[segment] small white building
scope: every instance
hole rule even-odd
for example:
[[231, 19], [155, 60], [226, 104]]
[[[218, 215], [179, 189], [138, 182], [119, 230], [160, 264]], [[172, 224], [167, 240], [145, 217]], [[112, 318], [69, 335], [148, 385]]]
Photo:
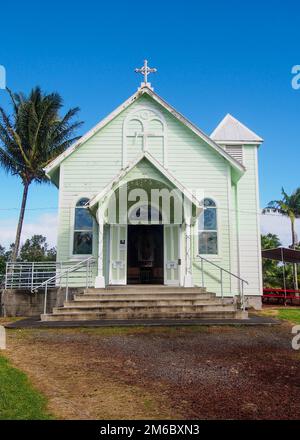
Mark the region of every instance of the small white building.
[[[204, 133], [156, 93], [148, 82], [144, 82], [136, 92], [47, 167], [46, 172], [49, 178], [59, 189], [58, 261], [71, 261], [75, 264], [92, 256], [98, 261], [93, 276], [93, 285], [97, 287], [146, 283], [187, 287], [204, 286], [218, 295], [233, 296], [243, 287], [250, 304], [259, 307], [262, 288], [257, 151], [263, 140], [231, 115], [226, 115], [210, 136]], [[241, 278], [249, 283], [241, 283]]]

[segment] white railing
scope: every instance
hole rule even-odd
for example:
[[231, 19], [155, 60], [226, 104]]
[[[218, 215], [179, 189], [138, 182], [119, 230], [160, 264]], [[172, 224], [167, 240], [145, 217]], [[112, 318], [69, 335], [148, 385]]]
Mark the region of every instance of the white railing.
[[[6, 267], [5, 281], [4, 285], [5, 289], [27, 289], [31, 291], [37, 286], [57, 273], [57, 271], [61, 271], [64, 267], [71, 263], [46, 262], [7, 262]], [[55, 287], [54, 283], [51, 287]]]
[[[95, 273], [95, 260], [92, 256], [76, 263], [71, 261], [65, 262], [8, 262], [6, 265], [6, 272], [4, 282], [4, 289], [19, 289], [26, 290], [30, 293], [36, 292], [41, 289], [45, 290], [46, 297], [49, 288], [57, 288], [61, 287], [66, 289], [66, 300], [68, 297], [69, 287], [92, 287]], [[44, 303], [46, 304], [47, 298]]]
[[[65, 300], [68, 301], [69, 297], [69, 293], [70, 281], [72, 281], [72, 275], [70, 274], [75, 274], [76, 286], [80, 283], [78, 287], [91, 287], [93, 282], [93, 270], [95, 266], [95, 261], [96, 261], [93, 257], [89, 257], [88, 259], [82, 260], [68, 268], [64, 269], [55, 275], [46, 280], [39, 285], [34, 288], [32, 292], [36, 292], [40, 289], [44, 288], [44, 314], [48, 313], [47, 312], [47, 301], [48, 291], [49, 287], [53, 286], [62, 285], [65, 287]], [[74, 282], [72, 282], [72, 286], [74, 286]]]
[[244, 292], [244, 284], [249, 284], [247, 281], [226, 269], [225, 269], [211, 261], [199, 255], [197, 257], [201, 259], [201, 271], [202, 283], [202, 287], [205, 287], [205, 279], [204, 263], [207, 263], [215, 267], [219, 270], [220, 276], [220, 282], [221, 296], [223, 300], [224, 298], [224, 278], [223, 274], [226, 273], [231, 277], [229, 278], [233, 277], [238, 280], [239, 284], [239, 291], [237, 296], [239, 297], [240, 301], [240, 306], [243, 311], [245, 311], [245, 307], [246, 307], [245, 303]]

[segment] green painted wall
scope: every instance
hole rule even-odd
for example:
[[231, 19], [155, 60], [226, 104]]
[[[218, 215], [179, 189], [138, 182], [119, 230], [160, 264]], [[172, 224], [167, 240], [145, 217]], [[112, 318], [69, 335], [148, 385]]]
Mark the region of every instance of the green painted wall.
[[[72, 154], [64, 160], [60, 168], [58, 250], [57, 259], [61, 261], [78, 258], [72, 255], [72, 234], [75, 204], [80, 197], [94, 197], [120, 172], [122, 161], [123, 123], [128, 113], [140, 106], [156, 108], [163, 114], [167, 127], [167, 143], [168, 169], [186, 188], [203, 190], [204, 197], [214, 198], [218, 208], [219, 244], [219, 255], [208, 258], [228, 270], [238, 273], [240, 267], [241, 276], [250, 281], [249, 294], [260, 294], [259, 247], [259, 235], [257, 216], [248, 212], [256, 212], [258, 205], [257, 199], [258, 195], [257, 181], [256, 146], [244, 146], [244, 161], [247, 171], [237, 184], [237, 198], [231, 176], [231, 168], [227, 161], [173, 116], [148, 96], [143, 95], [102, 129], [95, 134]], [[201, 285], [200, 261], [197, 257], [197, 225], [193, 229], [194, 236], [193, 245], [193, 272], [195, 285]], [[210, 290], [218, 291], [220, 287], [218, 271], [207, 266], [206, 271], [205, 283]], [[157, 175], [156, 170], [144, 163], [132, 170], [128, 178], [138, 178], [142, 175]], [[149, 144], [149, 150], [158, 160], [162, 161], [162, 140], [156, 139]], [[141, 152], [142, 144], [138, 141], [128, 149], [128, 158], [132, 159]], [[95, 220], [94, 235], [94, 256], [97, 257], [97, 225]], [[231, 284], [225, 276], [225, 290], [228, 295], [236, 283]], [[240, 239], [238, 244], [237, 235], [238, 224], [240, 231]], [[240, 265], [238, 263], [238, 250], [240, 254]]]

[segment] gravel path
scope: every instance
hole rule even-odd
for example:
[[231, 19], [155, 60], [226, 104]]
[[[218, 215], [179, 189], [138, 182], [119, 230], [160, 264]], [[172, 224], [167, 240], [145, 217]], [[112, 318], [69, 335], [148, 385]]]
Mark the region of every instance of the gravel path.
[[50, 407], [60, 418], [164, 418], [179, 417], [190, 419], [300, 419], [300, 352], [291, 349], [291, 326], [284, 324], [276, 327], [227, 327], [84, 329], [62, 329], [9, 330], [9, 346], [8, 355], [15, 364], [27, 372], [37, 387], [47, 395]]

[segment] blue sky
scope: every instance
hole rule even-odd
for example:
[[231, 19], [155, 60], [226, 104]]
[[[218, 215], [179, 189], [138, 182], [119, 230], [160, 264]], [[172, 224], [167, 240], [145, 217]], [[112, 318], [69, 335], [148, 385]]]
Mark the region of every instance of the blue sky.
[[[101, 2], [97, 1], [71, 2], [54, 0], [50, 3], [29, 0], [25, 2], [6, 2], [1, 4], [0, 49], [0, 64], [5, 66], [7, 73], [7, 84], [12, 90], [28, 92], [34, 85], [40, 85], [46, 92], [58, 91], [64, 99], [66, 108], [77, 106], [81, 107], [80, 117], [85, 123], [81, 133], [90, 128], [134, 92], [142, 80], [132, 71], [142, 64], [144, 58], [148, 58], [151, 66], [157, 67], [159, 72], [150, 78], [156, 92], [207, 133], [211, 132], [227, 112], [231, 113], [266, 140], [259, 152], [261, 206], [280, 195], [281, 185], [289, 192], [299, 186], [300, 92], [291, 88], [291, 67], [300, 63], [299, 23], [300, 5], [298, 1], [254, 1], [250, 2], [230, 1], [162, 1], [154, 0], [150, 2], [132, 1]], [[25, 222], [30, 232], [48, 224], [45, 231], [54, 239], [57, 191], [54, 187], [45, 186], [31, 186]], [[9, 241], [17, 219], [21, 193], [21, 186], [17, 178], [7, 176], [0, 170], [0, 188], [2, 203], [0, 213], [0, 243]], [[0, 89], [0, 104], [9, 109], [5, 92]]]

